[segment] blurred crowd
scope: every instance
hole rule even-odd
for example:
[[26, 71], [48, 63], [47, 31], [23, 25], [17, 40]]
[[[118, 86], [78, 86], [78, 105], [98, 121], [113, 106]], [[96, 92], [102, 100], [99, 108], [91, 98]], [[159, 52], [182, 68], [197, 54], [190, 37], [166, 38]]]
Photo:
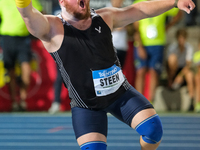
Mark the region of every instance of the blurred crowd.
[[[157, 101], [155, 97], [157, 88], [161, 86], [172, 93], [179, 90], [183, 87], [187, 87], [187, 92], [190, 102], [186, 111], [192, 111], [200, 113], [200, 9], [200, 1], [196, 0], [193, 0], [197, 7], [189, 14], [183, 12], [176, 8], [174, 8], [167, 12], [159, 16], [142, 20], [123, 28], [113, 30], [112, 32], [114, 48], [115, 47], [123, 70], [126, 69], [127, 55], [133, 54], [133, 58], [132, 65], [134, 69], [134, 87], [143, 94], [148, 93], [147, 99], [153, 104]], [[30, 85], [31, 74], [34, 67], [30, 66], [34, 59], [34, 56], [31, 50], [31, 40], [37, 40], [29, 34], [22, 19], [19, 15], [14, 1], [2, 0], [0, 2], [0, 81], [0, 91], [3, 86], [8, 86], [9, 98], [12, 103], [10, 110], [13, 111], [27, 111], [27, 104], [26, 100], [29, 93], [27, 89]], [[56, 75], [53, 87], [54, 95], [48, 108], [48, 112], [52, 114], [61, 111], [62, 99], [61, 101], [62, 79], [57, 69], [55, 69]], [[41, 12], [41, 13], [57, 15], [60, 11], [60, 7], [57, 0], [32, 0], [33, 6]], [[91, 0], [91, 8], [101, 7], [124, 7], [128, 4], [136, 3], [144, 0], [115, 0], [99, 1]], [[1, 83], [6, 73], [7, 77], [6, 84]], [[131, 41], [133, 47], [128, 46]], [[132, 51], [132, 53], [128, 53], [128, 51]], [[147, 89], [147, 82], [149, 82]]]

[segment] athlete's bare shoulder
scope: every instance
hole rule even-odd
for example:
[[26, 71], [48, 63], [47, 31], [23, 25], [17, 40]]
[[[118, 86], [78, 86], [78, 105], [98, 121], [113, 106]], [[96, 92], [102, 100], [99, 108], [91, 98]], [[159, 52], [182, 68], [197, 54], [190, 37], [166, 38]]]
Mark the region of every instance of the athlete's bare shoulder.
[[61, 20], [61, 19], [56, 16], [50, 15], [45, 15], [46, 19], [47, 18], [50, 25], [50, 30], [48, 34], [46, 39], [48, 40], [42, 40], [43, 43], [48, 52], [52, 52], [57, 51], [60, 47], [62, 43], [64, 35], [64, 31], [63, 24]]
[[56, 16], [52, 15], [46, 15], [44, 16], [48, 19], [50, 26], [51, 24], [51, 28], [55, 29], [54, 28], [56, 29], [57, 27], [62, 26], [62, 22], [60, 18]]
[[113, 14], [112, 16], [114, 9], [110, 7], [106, 7], [104, 8], [103, 8], [96, 10], [96, 13], [102, 17], [102, 18], [108, 26], [109, 26], [112, 31], [113, 27]]

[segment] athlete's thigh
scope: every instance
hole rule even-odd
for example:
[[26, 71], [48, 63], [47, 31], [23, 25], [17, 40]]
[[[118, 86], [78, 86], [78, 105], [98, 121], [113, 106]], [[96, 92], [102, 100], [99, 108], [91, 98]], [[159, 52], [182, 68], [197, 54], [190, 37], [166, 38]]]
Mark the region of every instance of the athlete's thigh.
[[87, 109], [77, 107], [73, 107], [75, 108], [72, 108], [72, 122], [75, 134], [77, 140], [79, 145], [81, 145], [87, 142], [92, 141], [102, 141], [106, 142], [107, 132], [107, 115], [105, 111], [98, 111]]
[[[112, 114], [120, 120], [127, 124], [137, 131], [140, 135], [145, 135], [144, 141], [151, 144], [155, 142], [155, 143], [159, 142], [162, 136], [162, 126], [159, 118], [154, 109], [152, 105], [142, 94], [137, 91], [132, 87], [129, 90], [115, 102], [105, 110], [109, 112]], [[150, 140], [147, 139], [150, 138]]]
[[143, 110], [150, 108], [153, 108], [152, 104], [140, 93], [134, 88], [131, 85], [130, 89], [125, 92], [125, 94], [120, 97], [120, 98], [107, 108], [104, 110], [110, 113], [117, 118], [128, 125], [131, 126], [132, 120], [136, 114]]

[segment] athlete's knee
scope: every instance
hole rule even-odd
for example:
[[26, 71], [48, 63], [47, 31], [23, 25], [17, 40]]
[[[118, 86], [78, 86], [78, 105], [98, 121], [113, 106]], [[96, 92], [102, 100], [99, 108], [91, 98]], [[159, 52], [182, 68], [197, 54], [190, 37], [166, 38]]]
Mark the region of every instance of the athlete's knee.
[[161, 139], [163, 134], [163, 130], [162, 126], [161, 121], [158, 115], [156, 115], [158, 114], [154, 115], [148, 118], [142, 122], [140, 124], [135, 127], [137, 128], [135, 128], [137, 132], [141, 135], [143, 140], [147, 143], [154, 144], [158, 143]]
[[80, 146], [81, 150], [106, 150], [107, 146], [105, 142], [99, 141], [95, 141], [91, 142], [88, 142]]

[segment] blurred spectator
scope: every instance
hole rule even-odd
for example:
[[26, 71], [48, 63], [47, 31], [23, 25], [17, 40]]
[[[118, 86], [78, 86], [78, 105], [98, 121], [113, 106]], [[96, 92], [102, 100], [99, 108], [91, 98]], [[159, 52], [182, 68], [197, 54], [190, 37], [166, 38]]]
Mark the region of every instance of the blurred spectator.
[[[144, 19], [134, 23], [134, 27], [135, 31], [134, 38], [135, 42], [134, 43], [134, 57], [136, 72], [135, 87], [140, 93], [144, 94], [145, 80], [146, 73], [149, 72], [150, 74], [150, 85], [148, 93], [149, 95], [148, 97], [149, 101], [153, 102], [156, 88], [157, 88], [159, 81], [159, 77], [162, 70], [163, 57], [164, 49], [166, 42], [166, 31], [172, 26], [179, 21], [182, 17], [183, 12], [176, 8], [175, 8], [158, 16], [151, 18]], [[143, 1], [147, 1], [145, 0], [135, 0], [134, 3], [137, 3]], [[167, 20], [168, 17], [168, 22]]]
[[199, 113], [200, 113], [200, 40], [199, 38], [198, 45], [198, 50], [194, 53], [193, 60], [195, 67], [196, 71], [195, 78], [195, 85], [196, 83], [195, 90], [196, 88], [195, 93], [195, 100], [196, 98], [195, 111]]
[[54, 84], [54, 100], [51, 105], [51, 106], [48, 111], [51, 115], [52, 114], [56, 113], [60, 111], [61, 97], [62, 81], [63, 83], [62, 78], [60, 71], [59, 71], [57, 66], [56, 65], [57, 71], [57, 75], [56, 80]]
[[192, 64], [193, 52], [193, 48], [187, 41], [187, 33], [186, 29], [182, 28], [184, 29], [178, 29], [176, 33], [176, 37], [177, 41], [173, 43], [170, 44], [167, 50], [167, 65], [168, 81], [168, 85], [171, 89], [175, 90], [179, 88], [186, 82], [189, 93], [189, 94], [191, 101], [191, 105], [189, 110], [193, 110], [194, 89], [194, 74], [192, 70]]
[[[123, 68], [127, 52], [128, 48], [128, 42], [127, 27], [122, 27], [124, 28], [118, 28], [113, 30], [112, 32], [113, 40], [113, 44], [117, 51], [117, 53], [119, 60], [121, 64], [122, 69]], [[113, 7], [115, 7], [119, 8], [123, 6], [123, 4], [124, 0], [111, 0], [111, 3]]]
[[[54, 100], [51, 105], [51, 106], [48, 111], [51, 115], [52, 114], [56, 113], [60, 111], [61, 97], [62, 82], [62, 78], [59, 69], [58, 71], [58, 66], [56, 66], [57, 68], [57, 75], [54, 85]], [[53, 0], [52, 2], [53, 6], [52, 4], [53, 8], [51, 9], [53, 10], [52, 14], [54, 15], [58, 15], [60, 13], [61, 9], [59, 5], [58, 0]]]
[[[4, 66], [7, 70], [8, 74], [10, 78], [10, 82], [8, 83], [9, 87], [10, 95], [12, 102], [12, 110], [15, 111], [22, 110], [26, 110], [27, 104], [26, 106], [27, 91], [30, 81], [31, 68], [29, 63], [31, 59], [31, 42], [30, 35], [26, 27], [24, 22], [21, 17], [15, 3], [15, 1], [11, 0], [0, 0], [0, 19], [1, 17], [0, 33], [2, 38], [2, 42], [3, 56]], [[32, 2], [34, 7], [41, 11], [42, 7], [38, 1], [39, 0], [33, 0]], [[16, 65], [19, 65], [20, 70], [20, 74], [16, 75], [16, 73], [15, 69]], [[18, 91], [19, 91], [19, 99], [18, 98]], [[18, 84], [19, 86], [19, 90], [18, 89]]]

